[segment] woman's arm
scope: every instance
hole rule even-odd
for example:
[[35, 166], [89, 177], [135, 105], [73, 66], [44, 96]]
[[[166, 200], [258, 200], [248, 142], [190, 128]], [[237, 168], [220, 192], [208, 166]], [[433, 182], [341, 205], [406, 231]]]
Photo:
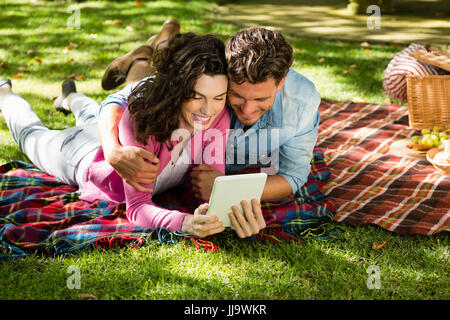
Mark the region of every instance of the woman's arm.
[[[129, 221], [135, 224], [146, 228], [153, 229], [160, 227], [173, 231], [182, 231], [182, 226], [184, 218], [189, 214], [180, 212], [175, 210], [170, 210], [159, 207], [152, 202], [151, 192], [138, 192], [130, 185], [124, 182], [124, 186], [126, 205], [126, 214]], [[146, 185], [147, 188], [151, 188], [153, 185]]]

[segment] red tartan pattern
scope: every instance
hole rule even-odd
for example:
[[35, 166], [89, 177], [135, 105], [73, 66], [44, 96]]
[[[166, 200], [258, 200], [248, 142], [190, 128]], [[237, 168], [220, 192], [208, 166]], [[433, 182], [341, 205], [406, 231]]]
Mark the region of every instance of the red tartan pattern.
[[[188, 243], [199, 249], [215, 251], [218, 246], [209, 241], [196, 239], [191, 236], [162, 229], [150, 230], [130, 223], [125, 217], [125, 205], [98, 201], [91, 203], [79, 201], [76, 188], [60, 184], [52, 177], [37, 170], [29, 164], [16, 162], [0, 166], [0, 257], [22, 256], [31, 251], [40, 250], [60, 254], [76, 250], [91, 244], [104, 247], [110, 247], [126, 243], [137, 247], [146, 240], [151, 240], [151, 236], [157, 235], [159, 241], [163, 243], [174, 243], [182, 240], [184, 244]], [[263, 202], [262, 207], [263, 213], [267, 220], [268, 226], [257, 240], [297, 239], [296, 236], [315, 236], [317, 229], [323, 235], [325, 231], [318, 228], [334, 218], [334, 205], [321, 193], [319, 185], [329, 179], [330, 173], [323, 160], [323, 152], [317, 148], [314, 153], [314, 158], [310, 178], [299, 194], [279, 201]], [[199, 204], [188, 189], [178, 188], [152, 199], [161, 206], [185, 212], [192, 212]]]
[[[297, 241], [304, 236], [332, 220], [357, 225], [375, 224], [390, 231], [402, 234], [421, 234], [428, 235], [450, 230], [450, 177], [442, 175], [426, 161], [403, 158], [389, 154], [389, 147], [395, 140], [412, 136], [416, 132], [408, 128], [407, 108], [399, 105], [383, 105], [355, 103], [335, 103], [323, 101], [320, 107], [321, 119], [318, 142], [314, 154], [314, 161], [308, 182], [295, 197], [262, 203], [268, 228], [256, 238], [274, 241], [285, 239]], [[12, 170], [8, 165], [0, 166], [0, 221], [2, 244], [12, 249], [19, 256], [25, 254], [22, 250], [51, 249], [58, 253], [72, 251], [90, 244], [110, 246], [132, 241], [140, 245], [153, 231], [129, 224], [125, 216], [124, 206], [98, 201], [90, 204], [77, 199], [74, 187], [59, 184], [54, 178], [30, 167]], [[174, 193], [178, 196], [162, 201], [161, 205], [182, 211], [192, 212], [192, 198], [187, 194]], [[177, 234], [184, 241], [189, 240], [195, 247], [213, 251], [218, 248], [211, 242], [198, 240]], [[156, 229], [159, 241], [166, 243], [172, 242], [174, 236]]]
[[332, 173], [332, 177], [321, 190], [331, 198], [336, 207], [335, 221], [356, 225], [375, 224], [387, 230], [401, 234], [419, 234], [428, 235], [450, 230], [450, 177], [443, 175], [425, 160], [418, 160], [400, 157], [388, 153], [390, 145], [397, 140], [417, 134], [415, 130], [409, 129], [407, 107], [398, 105], [380, 105], [357, 103], [335, 103], [323, 101], [320, 107], [321, 121], [317, 146], [324, 150], [325, 160]]

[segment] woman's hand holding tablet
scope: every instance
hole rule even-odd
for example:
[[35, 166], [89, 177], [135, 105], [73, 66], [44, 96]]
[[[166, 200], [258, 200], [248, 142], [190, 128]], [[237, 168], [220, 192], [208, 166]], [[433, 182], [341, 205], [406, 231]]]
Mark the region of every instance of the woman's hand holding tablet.
[[182, 232], [190, 233], [195, 235], [201, 238], [224, 231], [225, 227], [218, 217], [213, 215], [206, 215], [209, 205], [206, 203], [199, 206], [195, 211], [193, 215], [187, 215], [184, 219], [182, 226]]

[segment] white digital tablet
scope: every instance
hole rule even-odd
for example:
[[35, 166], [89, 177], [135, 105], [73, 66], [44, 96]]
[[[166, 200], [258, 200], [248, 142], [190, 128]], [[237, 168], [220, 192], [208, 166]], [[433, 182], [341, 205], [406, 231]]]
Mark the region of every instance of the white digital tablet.
[[209, 207], [206, 214], [216, 215], [223, 222], [225, 227], [231, 227], [231, 222], [228, 213], [232, 211], [231, 206], [236, 205], [243, 212], [240, 202], [245, 199], [251, 207], [251, 199], [255, 198], [260, 200], [265, 184], [267, 177], [267, 173], [252, 173], [250, 174], [244, 174], [216, 177], [209, 202]]

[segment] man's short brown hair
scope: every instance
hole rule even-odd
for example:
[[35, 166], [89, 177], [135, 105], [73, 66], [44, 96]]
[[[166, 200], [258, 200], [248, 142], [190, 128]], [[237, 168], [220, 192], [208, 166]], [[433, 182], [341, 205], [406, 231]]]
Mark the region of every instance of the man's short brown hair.
[[228, 65], [228, 74], [231, 80], [239, 84], [246, 82], [254, 84], [266, 81], [270, 78], [274, 78], [277, 85], [287, 73], [293, 61], [293, 49], [279, 32], [273, 31], [263, 28], [258, 28], [254, 27], [241, 30], [227, 40], [225, 52]]

